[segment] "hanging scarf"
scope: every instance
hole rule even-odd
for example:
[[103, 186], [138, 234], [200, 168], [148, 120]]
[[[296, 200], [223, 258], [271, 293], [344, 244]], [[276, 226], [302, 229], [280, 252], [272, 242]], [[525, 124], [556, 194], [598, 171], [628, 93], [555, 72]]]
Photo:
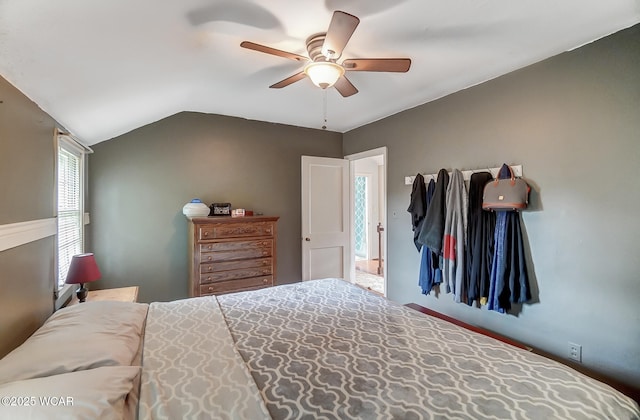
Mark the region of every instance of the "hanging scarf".
[[446, 214], [443, 240], [444, 244], [443, 249], [443, 281], [448, 292], [454, 293], [454, 302], [460, 302], [466, 299], [466, 290], [464, 281], [466, 269], [465, 262], [465, 248], [466, 240], [468, 197], [464, 181], [464, 176], [460, 170], [454, 169], [447, 189], [446, 202]]

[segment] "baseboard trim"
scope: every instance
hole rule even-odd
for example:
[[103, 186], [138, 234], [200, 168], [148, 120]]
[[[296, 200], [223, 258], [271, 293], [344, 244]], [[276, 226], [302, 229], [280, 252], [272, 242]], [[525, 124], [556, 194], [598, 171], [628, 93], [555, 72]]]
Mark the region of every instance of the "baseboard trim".
[[32, 242], [56, 234], [56, 218], [44, 219], [0, 225], [0, 251], [2, 251]]

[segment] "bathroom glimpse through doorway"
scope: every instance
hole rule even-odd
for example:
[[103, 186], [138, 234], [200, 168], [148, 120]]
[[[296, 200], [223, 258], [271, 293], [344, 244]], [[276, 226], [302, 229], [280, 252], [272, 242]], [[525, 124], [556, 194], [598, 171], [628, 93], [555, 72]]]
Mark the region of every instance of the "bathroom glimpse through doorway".
[[348, 157], [351, 161], [352, 177], [352, 215], [353, 219], [352, 242], [352, 253], [354, 260], [354, 276], [352, 276], [354, 283], [359, 286], [384, 296], [386, 291], [384, 259], [385, 249], [384, 245], [386, 217], [386, 207], [385, 192], [386, 182], [385, 155], [376, 149], [375, 151], [366, 152]]

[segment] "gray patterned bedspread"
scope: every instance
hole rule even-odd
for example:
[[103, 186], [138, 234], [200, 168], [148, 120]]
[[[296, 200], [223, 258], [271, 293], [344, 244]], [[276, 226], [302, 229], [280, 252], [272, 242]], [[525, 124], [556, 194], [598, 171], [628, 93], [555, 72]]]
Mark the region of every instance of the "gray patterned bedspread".
[[165, 303], [157, 302], [150, 304], [145, 329], [139, 408], [140, 420], [159, 419], [267, 419], [269, 416], [255, 384], [236, 350], [215, 297], [205, 297]]
[[379, 419], [639, 419], [640, 412], [636, 403], [608, 386], [581, 374], [563, 365], [399, 305], [340, 280], [326, 279], [220, 296], [217, 298], [236, 345], [262, 395], [271, 416], [275, 419], [349, 419], [356, 418]]

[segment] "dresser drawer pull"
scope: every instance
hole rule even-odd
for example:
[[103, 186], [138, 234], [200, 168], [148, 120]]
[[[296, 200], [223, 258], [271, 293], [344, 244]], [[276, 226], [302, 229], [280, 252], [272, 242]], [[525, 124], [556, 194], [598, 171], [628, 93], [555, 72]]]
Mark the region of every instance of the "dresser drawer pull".
[[262, 244], [263, 246], [267, 246], [269, 243], [267, 241], [263, 241]]
[[209, 292], [213, 292], [214, 290], [215, 289], [211, 286], [209, 286], [208, 289]]
[[263, 280], [263, 284], [267, 284], [269, 283], [269, 279], [268, 278], [264, 278]]
[[269, 265], [270, 263], [271, 262], [267, 260], [263, 260], [262, 263], [264, 265]]
[[270, 270], [268, 269], [264, 269], [263, 272], [263, 274], [269, 274], [270, 272]]
[[206, 278], [207, 281], [211, 281], [212, 279], [210, 276]]
[[271, 229], [269, 228], [264, 230], [266, 231], [265, 232], [269, 234], [271, 233]]
[[212, 260], [212, 256], [208, 256], [207, 260], [210, 261]]
[[212, 271], [212, 266], [209, 266], [208, 269], [208, 271]]
[[208, 231], [204, 231], [203, 234], [203, 236], [206, 236], [204, 237], [208, 236], [209, 232]]
[[265, 250], [266, 251], [262, 251], [262, 255], [266, 256], [270, 253], [269, 252]]

